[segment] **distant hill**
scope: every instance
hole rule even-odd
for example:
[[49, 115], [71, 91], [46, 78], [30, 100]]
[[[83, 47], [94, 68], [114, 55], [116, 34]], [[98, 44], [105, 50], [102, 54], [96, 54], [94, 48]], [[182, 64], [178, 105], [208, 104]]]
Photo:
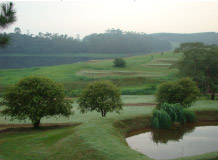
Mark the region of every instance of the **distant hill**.
[[7, 34], [11, 37], [11, 43], [5, 48], [0, 48], [0, 54], [41, 54], [45, 55], [46, 54], [58, 54], [69, 53], [73, 54], [78, 53], [90, 53], [113, 54], [131, 54], [133, 55], [139, 53], [143, 53], [162, 52], [171, 50], [171, 43], [166, 40], [161, 40], [157, 38], [144, 33], [128, 32], [123, 31], [118, 29], [110, 29], [104, 33], [87, 35], [83, 39], [70, 37], [67, 35], [60, 35], [56, 33], [41, 33], [41, 32], [37, 35], [27, 34], [21, 34], [21, 32]]
[[149, 34], [152, 36], [157, 38], [161, 40], [165, 40], [173, 42], [181, 43], [190, 42], [202, 42], [206, 44], [214, 44], [218, 45], [218, 33], [214, 32], [203, 32], [201, 33], [195, 33], [187, 34], [171, 33], [161, 33]]
[[96, 33], [88, 35], [81, 39], [78, 37], [74, 38], [67, 35], [60, 35], [56, 33], [41, 33], [41, 31], [38, 35], [26, 34], [22, 34], [21, 32], [11, 33], [8, 34], [11, 38], [10, 44], [5, 48], [0, 48], [0, 69], [9, 69], [26, 68], [44, 66], [51, 66], [64, 64], [68, 64], [90, 60], [102, 59], [140, 55], [144, 54], [161, 52], [170, 51], [178, 47], [180, 43], [191, 42], [202, 42], [206, 44], [218, 44], [218, 33], [213, 32], [195, 33], [189, 34], [167, 33], [161, 33], [149, 34], [133, 32], [129, 32], [123, 31], [119, 29], [110, 29], [103, 33]]

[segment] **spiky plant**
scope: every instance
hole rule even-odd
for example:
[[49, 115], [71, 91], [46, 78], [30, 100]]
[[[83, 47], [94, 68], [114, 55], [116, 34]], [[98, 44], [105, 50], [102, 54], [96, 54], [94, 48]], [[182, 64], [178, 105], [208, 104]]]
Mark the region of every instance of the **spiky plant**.
[[[14, 4], [11, 2], [7, 3], [2, 3], [0, 6], [0, 29], [2, 30], [7, 28], [16, 21], [16, 11], [14, 9]], [[2, 47], [6, 46], [9, 42], [9, 38], [8, 36], [4, 34], [0, 34], [0, 47]]]

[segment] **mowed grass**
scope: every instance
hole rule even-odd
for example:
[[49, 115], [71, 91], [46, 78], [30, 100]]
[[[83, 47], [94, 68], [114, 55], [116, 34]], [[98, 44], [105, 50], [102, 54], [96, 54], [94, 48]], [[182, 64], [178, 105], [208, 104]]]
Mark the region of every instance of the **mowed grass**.
[[[61, 117], [60, 119], [52, 118], [42, 120], [42, 123], [57, 123], [70, 122], [79, 125], [63, 128], [49, 129], [44, 128], [40, 130], [31, 130], [27, 131], [23, 130], [19, 131], [12, 131], [5, 133], [0, 133], [0, 159], [73, 159], [77, 160], [82, 159], [88, 160], [93, 159], [100, 160], [98, 159], [111, 160], [130, 160], [134, 159], [143, 160], [151, 159], [150, 158], [135, 151], [129, 148], [122, 133], [122, 129], [115, 127], [115, 123], [122, 120], [126, 120], [130, 123], [137, 117], [147, 117], [151, 115], [154, 107], [150, 106], [132, 106], [124, 107], [122, 112], [120, 114], [114, 113], [108, 113], [105, 119], [101, 117], [100, 113], [94, 112], [90, 112], [82, 115], [77, 108], [78, 104], [74, 103], [74, 115], [68, 118]], [[154, 103], [155, 101], [154, 96], [122, 96], [124, 104], [131, 103]], [[218, 101], [202, 100], [198, 100], [191, 109], [196, 110], [196, 109], [211, 110], [218, 110]], [[218, 156], [218, 152], [211, 154], [206, 154], [202, 156], [193, 157], [190, 159], [201, 159], [201, 157], [209, 159]], [[10, 122], [8, 118], [5, 121], [4, 117], [1, 117], [0, 122], [1, 124], [12, 123], [24, 123], [24, 122], [14, 121]], [[146, 124], [136, 124], [139, 126], [146, 126]], [[25, 123], [31, 123], [27, 120]]]

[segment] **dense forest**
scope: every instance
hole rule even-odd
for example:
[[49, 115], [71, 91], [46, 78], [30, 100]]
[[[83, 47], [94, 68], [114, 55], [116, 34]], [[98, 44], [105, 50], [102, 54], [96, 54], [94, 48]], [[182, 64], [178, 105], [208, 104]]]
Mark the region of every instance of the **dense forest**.
[[60, 35], [56, 33], [38, 33], [38, 35], [28, 34], [22, 34], [20, 28], [15, 28], [15, 33], [11, 33], [7, 34], [11, 37], [11, 44], [7, 47], [3, 49], [0, 49], [0, 53], [6, 54], [4, 53], [31, 54], [48, 54], [71, 53], [117, 53], [121, 54], [123, 53], [127, 54], [142, 53], [146, 53], [167, 51], [171, 49], [171, 43], [167, 40], [161, 40], [157, 38], [150, 35], [144, 34], [146, 33], [127, 32], [117, 29], [108, 29], [105, 33], [97, 34], [93, 34], [86, 36], [81, 40], [78, 35], [76, 38], [70, 37], [67, 35]]

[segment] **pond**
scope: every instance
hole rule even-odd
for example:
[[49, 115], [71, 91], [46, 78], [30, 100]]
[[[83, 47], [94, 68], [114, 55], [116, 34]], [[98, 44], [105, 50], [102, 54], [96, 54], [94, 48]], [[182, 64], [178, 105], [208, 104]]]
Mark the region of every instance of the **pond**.
[[128, 134], [126, 140], [129, 146], [133, 149], [152, 158], [157, 159], [169, 159], [198, 155], [210, 152], [218, 151], [218, 123], [202, 123], [197, 125], [191, 124], [186, 125], [180, 128], [167, 130], [162, 130], [148, 129], [135, 131]]

